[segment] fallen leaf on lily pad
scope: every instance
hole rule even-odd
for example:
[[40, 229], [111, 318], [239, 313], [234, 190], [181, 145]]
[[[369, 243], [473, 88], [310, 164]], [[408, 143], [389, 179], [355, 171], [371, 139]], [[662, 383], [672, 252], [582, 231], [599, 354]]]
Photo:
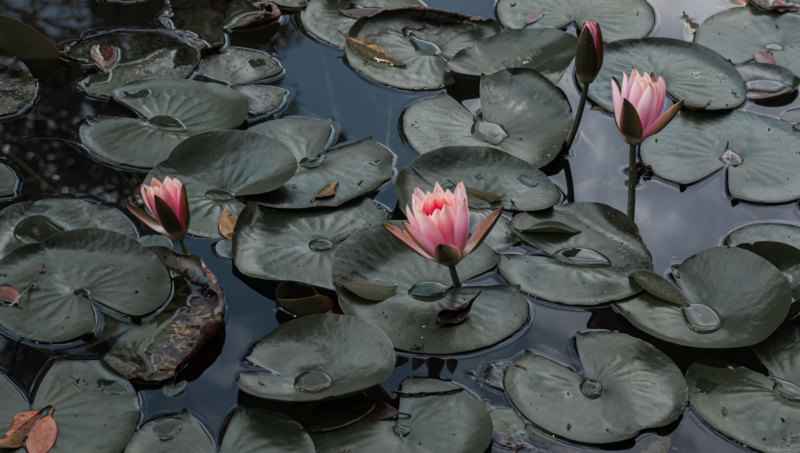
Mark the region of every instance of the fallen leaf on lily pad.
[[52, 416], [52, 410], [49, 414], [37, 421], [30, 430], [25, 442], [25, 446], [28, 453], [46, 453], [52, 449], [55, 444], [57, 438], [58, 430], [55, 420]]
[[335, 195], [337, 190], [340, 183], [339, 180], [334, 180], [329, 183], [319, 190], [315, 196], [315, 199], [320, 199], [331, 198]]
[[2, 285], [4, 286], [0, 286], [0, 301], [9, 305], [10, 306], [18, 305], [20, 295], [19, 291], [14, 288], [10, 286]]
[[239, 216], [225, 208], [224, 207], [220, 214], [219, 223], [219, 231], [222, 236], [229, 239], [233, 237], [234, 230]]
[[45, 453], [50, 450], [54, 444], [57, 431], [54, 419], [52, 417], [53, 408], [49, 406], [43, 409], [24, 411], [19, 413], [14, 416], [11, 426], [2, 438], [0, 438], [0, 448], [19, 448], [25, 445], [29, 453]]
[[445, 326], [454, 326], [463, 323], [468, 318], [474, 302], [481, 294], [480, 290], [475, 296], [463, 304], [453, 309], [449, 309], [441, 310], [438, 314], [438, 324]]
[[347, 42], [355, 52], [357, 54], [366, 60], [383, 64], [395, 67], [404, 68], [406, 64], [391, 54], [378, 44], [343, 34]]
[[756, 51], [754, 54], [754, 60], [756, 63], [773, 64], [778, 64], [772, 52], [773, 51], [765, 50], [763, 51]]

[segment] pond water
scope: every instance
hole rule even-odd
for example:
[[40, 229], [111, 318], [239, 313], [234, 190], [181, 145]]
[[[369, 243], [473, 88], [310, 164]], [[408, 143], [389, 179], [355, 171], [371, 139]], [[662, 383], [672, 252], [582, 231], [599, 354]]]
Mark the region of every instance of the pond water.
[[[403, 92], [371, 84], [345, 65], [342, 53], [317, 42], [303, 32], [296, 17], [285, 16], [278, 25], [233, 35], [229, 44], [266, 50], [276, 55], [286, 68], [286, 75], [275, 84], [291, 91], [291, 102], [279, 115], [300, 115], [333, 119], [341, 130], [340, 142], [371, 136], [397, 154], [397, 169], [407, 166], [418, 154], [405, 142], [399, 127], [402, 110], [411, 102], [432, 94]], [[24, 181], [21, 200], [34, 200], [51, 196], [80, 196], [121, 204], [135, 192], [144, 175], [101, 165], [73, 144], [79, 126], [86, 116], [127, 113], [117, 104], [89, 100], [72, 88], [72, 79], [60, 85], [44, 84], [38, 107], [25, 117], [2, 123], [0, 153], [20, 172]], [[180, 378], [190, 381], [181, 394], [167, 398], [161, 388], [141, 389], [144, 422], [160, 415], [188, 409], [202, 421], [215, 437], [219, 435], [227, 416], [241, 400], [252, 401], [238, 392], [236, 381], [242, 358], [256, 341], [287, 319], [270, 299], [274, 286], [238, 273], [230, 261], [214, 255], [212, 240], [192, 238], [186, 242], [191, 252], [201, 257], [218, 277], [227, 299], [224, 337], [217, 340], [202, 365], [190, 367]], [[733, 201], [725, 189], [724, 172], [717, 173], [685, 189], [657, 177], [640, 182], [637, 195], [637, 222], [641, 235], [653, 255], [655, 272], [662, 273], [697, 252], [721, 244], [728, 231], [755, 221], [776, 220], [800, 224], [799, 204], [763, 205]], [[443, 357], [398, 353], [398, 365], [384, 387], [392, 391], [405, 376], [427, 376], [456, 381], [497, 407], [511, 407], [506, 395], [487, 386], [483, 377], [489, 363], [512, 360], [527, 348], [568, 364], [574, 363], [572, 338], [576, 331], [587, 329], [614, 329], [642, 338], [666, 352], [683, 371], [701, 354], [695, 349], [672, 345], [638, 331], [610, 308], [572, 309], [532, 299], [532, 320], [513, 337], [486, 351]], [[625, 211], [627, 150], [609, 114], [588, 108], [569, 160], [575, 201], [601, 202]], [[57, 43], [78, 37], [83, 31], [121, 26], [150, 26], [162, 3], [157, 0], [127, 5], [80, 0], [0, 0], [0, 12], [36, 27]], [[750, 450], [713, 431], [690, 407], [678, 421], [654, 432], [644, 432], [634, 441], [600, 447], [574, 444], [564, 440], [538, 441], [541, 451], [559, 451], [730, 452]], [[681, 38], [684, 30], [683, 11], [698, 23], [731, 3], [723, 0], [653, 0], [658, 15], [654, 35]], [[0, 367], [28, 386], [49, 353], [0, 339]], [[426, 0], [430, 7], [493, 18], [492, 0]], [[749, 349], [708, 352], [757, 369], [763, 369]], [[747, 103], [745, 110], [776, 117], [800, 102], [771, 107]], [[567, 192], [567, 177], [563, 165], [552, 164], [544, 170], [563, 191]], [[580, 93], [572, 78], [566, 75], [559, 84], [575, 108]], [[393, 185], [386, 186], [375, 199], [394, 209], [397, 199]], [[459, 99], [476, 97], [475, 86], [461, 84], [449, 91]], [[502, 281], [498, 275], [485, 277]]]

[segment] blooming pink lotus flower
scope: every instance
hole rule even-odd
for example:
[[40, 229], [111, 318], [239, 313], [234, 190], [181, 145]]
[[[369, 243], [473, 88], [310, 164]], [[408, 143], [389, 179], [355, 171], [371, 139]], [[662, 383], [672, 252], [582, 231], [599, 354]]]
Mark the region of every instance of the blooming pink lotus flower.
[[641, 74], [634, 68], [629, 76], [623, 73], [623, 80], [621, 84], [616, 78], [612, 78], [612, 91], [614, 111], [617, 125], [626, 142], [633, 145], [638, 145], [646, 138], [658, 132], [666, 126], [683, 106], [683, 100], [676, 103], [668, 110], [662, 113], [666, 97], [666, 84], [662, 75], [657, 80], [654, 74]]
[[575, 64], [576, 70], [576, 78], [582, 84], [587, 85], [593, 82], [600, 71], [603, 61], [603, 46], [602, 33], [599, 25], [593, 20], [587, 20], [583, 25], [580, 31], [578, 38]]
[[402, 229], [386, 223], [385, 228], [416, 252], [427, 259], [452, 267], [481, 244], [499, 218], [503, 209], [497, 209], [480, 223], [471, 237], [469, 236], [470, 220], [466, 190], [462, 181], [458, 183], [454, 192], [442, 189], [437, 181], [432, 192], [424, 192], [417, 187], [414, 191], [411, 207], [406, 206], [407, 221]]
[[133, 206], [128, 206], [129, 210], [138, 218], [152, 229], [182, 243], [188, 231], [190, 219], [187, 196], [185, 186], [176, 178], [165, 177], [163, 183], [156, 178], [152, 178], [151, 185], [142, 184], [141, 189], [141, 194], [149, 214]]

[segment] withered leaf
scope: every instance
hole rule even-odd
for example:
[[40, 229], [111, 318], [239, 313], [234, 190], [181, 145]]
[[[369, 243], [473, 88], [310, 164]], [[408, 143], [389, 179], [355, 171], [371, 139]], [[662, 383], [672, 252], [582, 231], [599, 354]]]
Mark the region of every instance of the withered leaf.
[[224, 237], [230, 239], [233, 237], [235, 226], [238, 219], [238, 216], [225, 208], [223, 208], [219, 218], [218, 227], [220, 234]]
[[392, 55], [382, 47], [376, 43], [349, 36], [349, 35], [342, 33], [347, 42], [358, 55], [367, 60], [395, 67], [403, 68], [407, 65], [402, 61]]
[[52, 415], [49, 414], [38, 420], [33, 426], [29, 432], [25, 442], [25, 446], [28, 453], [48, 453], [56, 443], [58, 430], [56, 422]]
[[467, 320], [468, 317], [474, 302], [480, 296], [481, 292], [480, 291], [468, 301], [454, 309], [446, 309], [439, 312], [437, 316], [438, 318], [437, 323], [444, 326], [452, 326], [460, 324]]
[[0, 288], [0, 301], [10, 306], [14, 306], [19, 304], [20, 295], [19, 291], [14, 288], [10, 286], [2, 285]]
[[340, 183], [338, 180], [333, 180], [316, 193], [315, 199], [322, 199], [334, 197]]
[[90, 56], [95, 63], [106, 73], [120, 58], [120, 52], [119, 48], [105, 44], [95, 44], [90, 49]]
[[11, 426], [2, 438], [0, 438], [0, 448], [19, 448], [23, 446], [26, 438], [29, 434], [34, 426], [40, 418], [43, 412], [48, 411], [48, 416], [52, 412], [50, 407], [40, 410], [32, 410], [20, 412], [14, 416]]

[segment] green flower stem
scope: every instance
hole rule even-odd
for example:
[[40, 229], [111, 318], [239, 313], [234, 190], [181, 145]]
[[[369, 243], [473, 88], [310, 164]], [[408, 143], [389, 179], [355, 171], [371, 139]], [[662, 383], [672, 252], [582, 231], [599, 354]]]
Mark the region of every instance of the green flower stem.
[[461, 282], [457, 273], [456, 266], [454, 265], [450, 265], [452, 266], [448, 266], [454, 289], [455, 288], [459, 288], [462, 286]]
[[583, 84], [581, 91], [581, 95], [572, 126], [567, 139], [565, 143], [565, 150], [568, 152], [571, 148], [576, 135], [580, 125], [585, 107], [587, 101], [588, 95], [589, 84]]
[[635, 207], [636, 187], [638, 183], [637, 164], [637, 145], [630, 144], [628, 175], [628, 195], [627, 214], [631, 221], [634, 221], [635, 215]]

